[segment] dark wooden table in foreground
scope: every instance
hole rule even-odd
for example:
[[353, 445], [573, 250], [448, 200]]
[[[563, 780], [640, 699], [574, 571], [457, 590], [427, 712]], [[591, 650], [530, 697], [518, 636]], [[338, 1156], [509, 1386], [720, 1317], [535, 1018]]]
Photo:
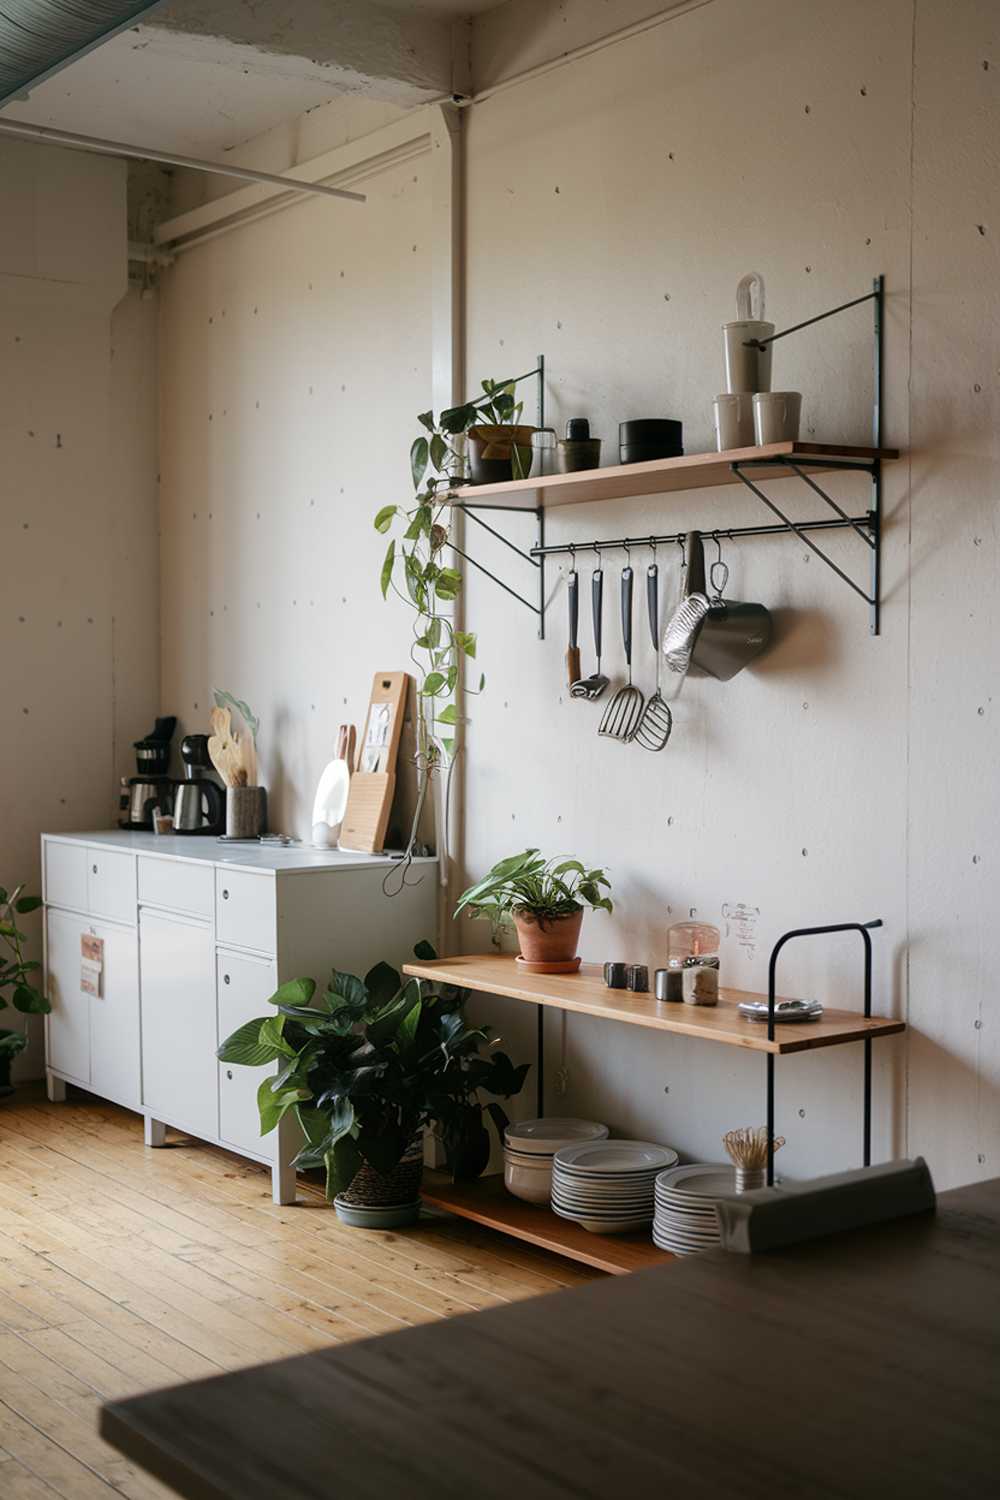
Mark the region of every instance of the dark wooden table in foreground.
[[663, 1496], [704, 1497], [964, 1497], [994, 1494], [1000, 1465], [1000, 1179], [941, 1195], [937, 1213], [753, 1258], [717, 1252], [569, 1291], [109, 1404], [101, 1413], [102, 1436], [188, 1500], [383, 1500], [391, 1496], [423, 1500], [663, 1500]]

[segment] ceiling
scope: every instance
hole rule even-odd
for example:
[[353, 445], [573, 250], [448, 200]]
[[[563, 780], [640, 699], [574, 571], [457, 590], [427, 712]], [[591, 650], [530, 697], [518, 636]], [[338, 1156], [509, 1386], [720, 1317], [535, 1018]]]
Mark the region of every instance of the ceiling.
[[408, 107], [452, 91], [453, 23], [496, 7], [504, 0], [206, 0], [170, 0], [141, 25], [120, 34], [35, 88], [26, 100], [5, 106], [0, 116], [192, 155], [214, 157], [335, 97], [354, 94]]

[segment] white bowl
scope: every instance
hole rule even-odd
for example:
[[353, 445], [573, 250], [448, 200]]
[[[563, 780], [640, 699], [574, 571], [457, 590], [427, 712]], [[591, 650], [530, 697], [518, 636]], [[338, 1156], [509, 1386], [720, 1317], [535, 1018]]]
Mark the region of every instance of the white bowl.
[[551, 1163], [550, 1159], [542, 1159], [541, 1163], [528, 1165], [514, 1160], [505, 1151], [504, 1172], [505, 1188], [513, 1195], [527, 1202], [548, 1205], [551, 1196], [552, 1178]]
[[605, 1139], [609, 1136], [609, 1128], [602, 1123], [569, 1117], [550, 1117], [518, 1122], [507, 1126], [505, 1132], [505, 1145], [523, 1154], [535, 1154], [551, 1156], [562, 1147]]

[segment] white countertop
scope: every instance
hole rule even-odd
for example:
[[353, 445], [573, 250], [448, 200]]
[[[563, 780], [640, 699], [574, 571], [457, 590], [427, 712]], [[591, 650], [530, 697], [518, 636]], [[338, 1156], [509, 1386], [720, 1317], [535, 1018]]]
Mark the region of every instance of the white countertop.
[[[221, 842], [213, 835], [157, 835], [151, 832], [116, 830], [100, 830], [91, 832], [47, 833], [42, 837], [55, 840], [98, 846], [149, 856], [207, 863], [252, 871], [299, 873], [320, 869], [347, 869], [359, 866], [373, 868], [394, 866], [400, 860], [384, 854], [371, 854], [334, 850], [319, 850], [307, 845], [289, 845]], [[413, 862], [422, 865], [436, 864], [436, 859], [424, 857]]]

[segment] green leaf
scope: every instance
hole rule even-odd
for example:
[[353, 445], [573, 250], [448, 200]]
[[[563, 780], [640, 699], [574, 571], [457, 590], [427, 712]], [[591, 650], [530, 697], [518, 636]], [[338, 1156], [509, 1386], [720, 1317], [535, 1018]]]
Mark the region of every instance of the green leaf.
[[443, 674], [435, 671], [428, 674], [424, 680], [421, 691], [424, 696], [431, 697], [437, 695], [446, 684], [446, 680]]
[[276, 1005], [286, 1005], [306, 1007], [310, 1005], [316, 989], [316, 982], [310, 978], [298, 978], [286, 982], [279, 987], [269, 999], [269, 1003]]
[[451, 759], [454, 754], [456, 742], [454, 738], [446, 737], [440, 740], [448, 758]]
[[376, 531], [382, 533], [387, 532], [399, 508], [394, 505], [386, 505], [379, 510], [375, 517], [374, 524]]
[[216, 1056], [222, 1062], [254, 1067], [273, 1062], [286, 1054], [282, 1049], [260, 1040], [261, 1029], [268, 1017], [261, 1017], [247, 1022], [231, 1034], [217, 1050]]
[[291, 1057], [295, 1055], [295, 1049], [284, 1039], [283, 1032], [286, 1018], [281, 1014], [265, 1019], [260, 1026], [259, 1035], [259, 1040], [262, 1045], [271, 1047], [277, 1050], [280, 1055]]
[[400, 1024], [397, 1035], [397, 1039], [400, 1046], [409, 1049], [414, 1045], [423, 1009], [423, 1005], [418, 993], [418, 998], [404, 1016]]
[[435, 469], [440, 470], [443, 466], [449, 450], [446, 440], [438, 433], [434, 433], [431, 437], [429, 446], [430, 462]]
[[383, 598], [386, 598], [391, 581], [395, 560], [396, 545], [394, 538], [390, 543], [383, 562], [380, 579], [380, 585]]
[[411, 472], [415, 489], [419, 490], [421, 482], [428, 466], [429, 456], [429, 445], [426, 437], [417, 437], [411, 447], [410, 456]]
[[14, 988], [12, 997], [13, 1007], [22, 1013], [35, 1014], [45, 1014], [50, 1012], [51, 1008], [47, 999], [33, 986], [19, 982]]
[[452, 725], [457, 723], [457, 712], [454, 704], [448, 704], [437, 717], [437, 722]]
[[415, 957], [422, 961], [432, 961], [437, 959], [437, 952], [427, 939], [418, 941], [413, 950]]
[[42, 906], [42, 899], [37, 896], [27, 896], [21, 898], [16, 902], [15, 909], [20, 914], [27, 914], [36, 910]]
[[386, 962], [379, 962], [365, 976], [364, 984], [372, 1005], [376, 1009], [381, 1009], [392, 1002], [399, 993], [401, 984], [400, 974]]
[[363, 1164], [363, 1158], [353, 1138], [349, 1135], [343, 1135], [327, 1153], [325, 1158], [327, 1171], [326, 1194], [330, 1201], [340, 1192], [348, 1188]]
[[309, 1089], [293, 1088], [285, 1089], [276, 1093], [272, 1088], [273, 1080], [265, 1079], [257, 1090], [257, 1102], [260, 1121], [260, 1132], [263, 1137], [275, 1128], [288, 1110], [303, 1100], [311, 1097]]
[[418, 414], [417, 419], [428, 431], [433, 431], [435, 423], [432, 409], [425, 412]]
[[364, 982], [354, 975], [334, 969], [332, 975], [328, 992], [340, 998], [352, 1007], [368, 1005], [369, 994]]
[[468, 657], [475, 658], [477, 650], [477, 637], [475, 633], [455, 630], [454, 635], [455, 645]]

